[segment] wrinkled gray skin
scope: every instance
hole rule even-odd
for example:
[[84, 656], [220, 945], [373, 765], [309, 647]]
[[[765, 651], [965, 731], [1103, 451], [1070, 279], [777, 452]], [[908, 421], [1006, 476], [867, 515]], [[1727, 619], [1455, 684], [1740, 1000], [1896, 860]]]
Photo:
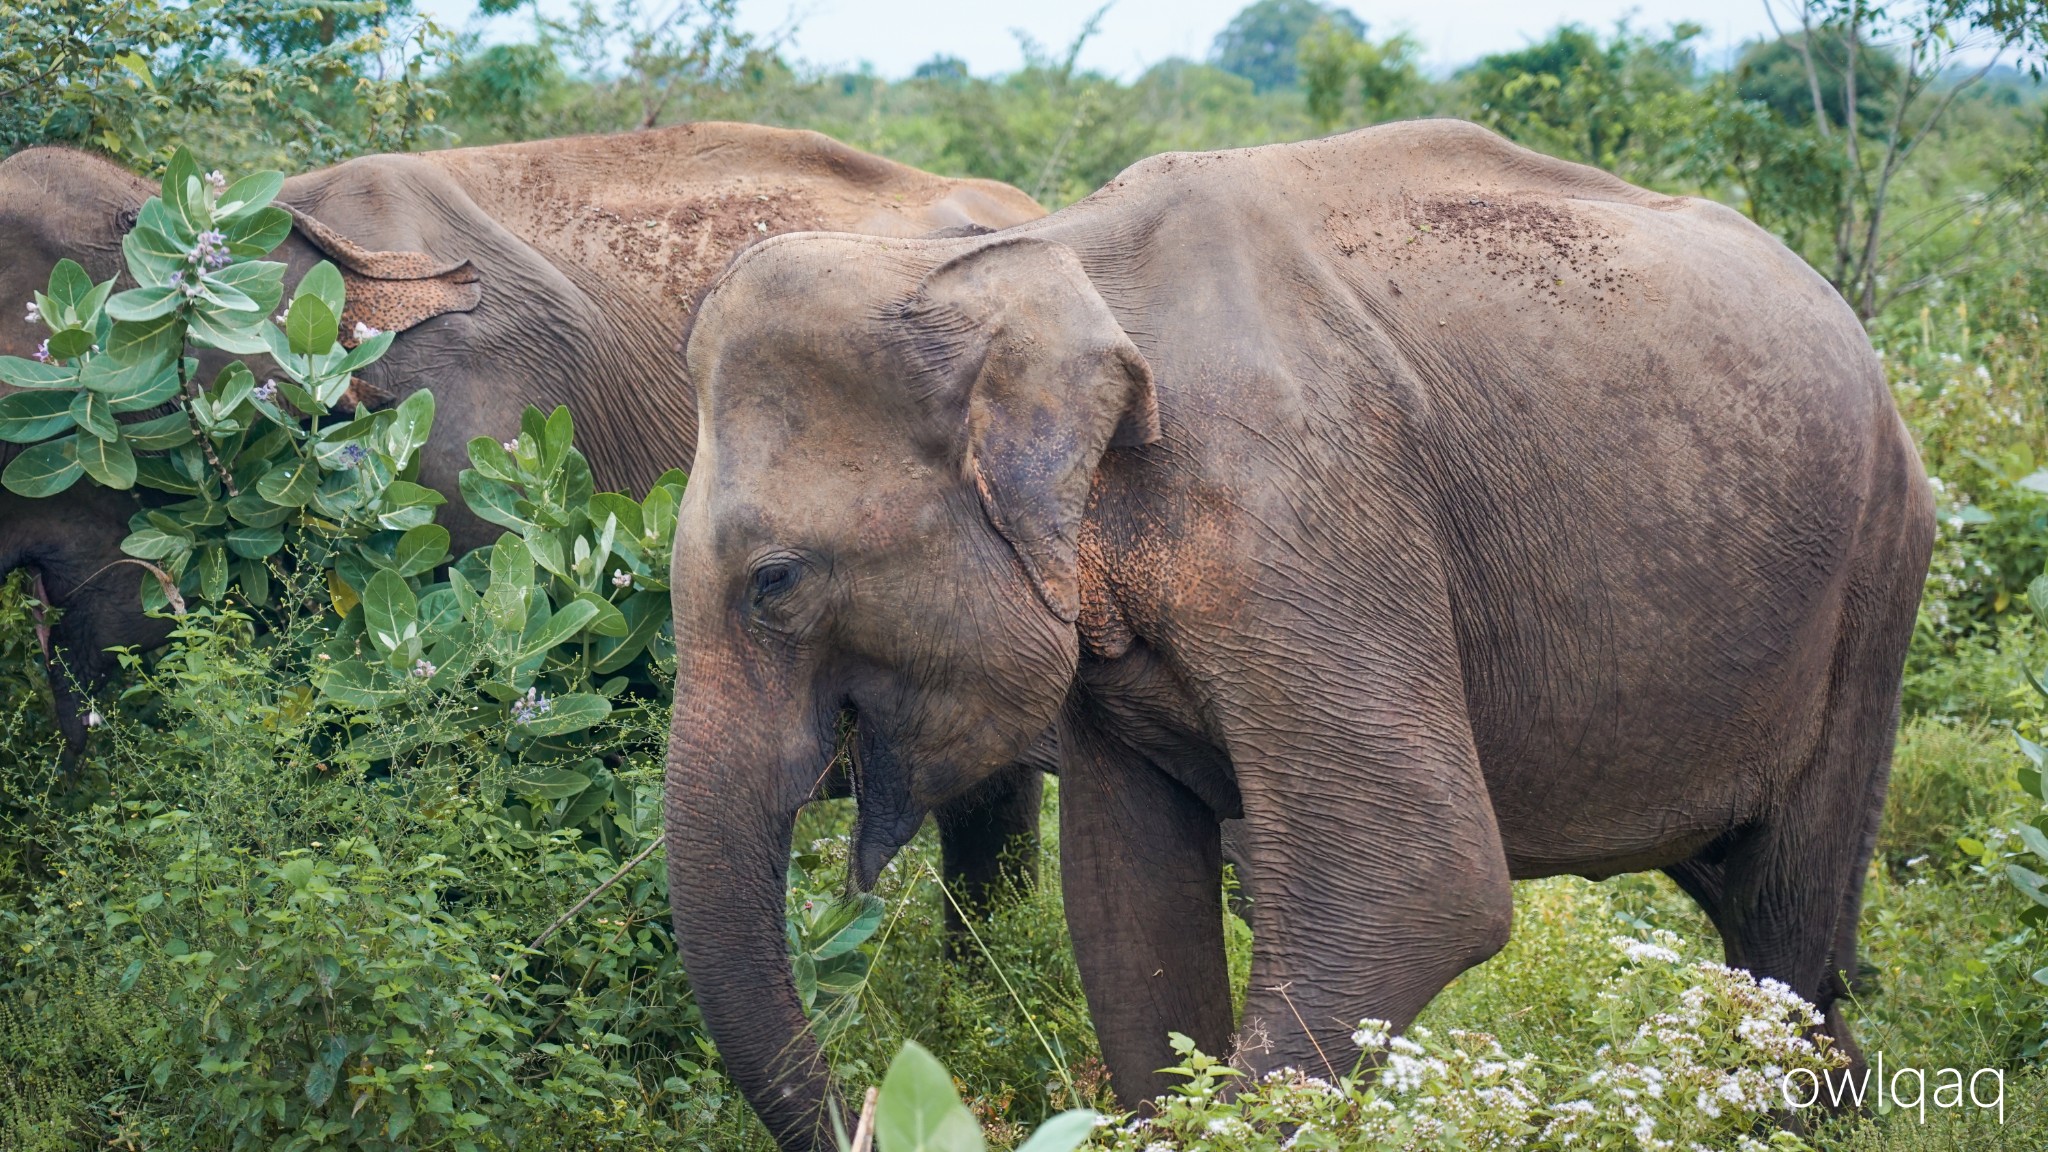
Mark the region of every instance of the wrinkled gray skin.
[[[668, 779], [668, 847], [677, 935], [705, 1019], [731, 1074], [785, 1148], [823, 1147], [828, 1078], [794, 996], [782, 933], [782, 875], [792, 825], [847, 710], [857, 718], [855, 882], [868, 883], [928, 810], [972, 788], [1057, 720], [1065, 907], [1102, 1050], [1125, 1102], [1161, 1091], [1171, 1029], [1258, 1072], [1288, 1064], [1320, 1073], [1362, 1016], [1406, 1025], [1440, 988], [1507, 940], [1513, 878], [1665, 869], [1709, 912], [1733, 961], [1822, 1005], [1830, 1034], [1852, 1045], [1839, 1003], [1888, 769], [1902, 665], [1934, 531], [1925, 477], [1855, 316], [1798, 258], [1735, 213], [1532, 154], [1471, 125], [1439, 121], [1386, 126], [1318, 142], [1144, 161], [1082, 204], [994, 237], [915, 241], [812, 234], [776, 239], [738, 257], [702, 306], [686, 350], [703, 406], [696, 475], [681, 516], [673, 570], [680, 668]], [[1249, 1000], [1233, 1037], [1219, 909], [1219, 821], [1242, 814], [1259, 891]]]
[[[279, 201], [299, 214], [299, 225], [275, 258], [288, 262], [290, 282], [324, 258], [341, 267], [350, 295], [344, 330], [357, 321], [401, 333], [388, 355], [359, 379], [356, 400], [381, 407], [424, 385], [437, 397], [436, 431], [423, 456], [423, 481], [451, 498], [442, 515], [460, 550], [490, 542], [499, 530], [466, 514], [455, 487], [472, 436], [514, 437], [525, 405], [569, 404], [599, 485], [638, 492], [668, 468], [690, 466], [696, 402], [682, 367], [678, 338], [701, 287], [745, 244], [791, 229], [814, 228], [897, 236], [1004, 227], [1045, 214], [1027, 195], [995, 181], [945, 179], [852, 149], [815, 133], [711, 122], [640, 133], [360, 159], [288, 180]], [[135, 589], [142, 575], [118, 550], [140, 497], [81, 482], [64, 495], [35, 501], [0, 491], [0, 575], [27, 565], [61, 612], [50, 645], [67, 670], [52, 676], [73, 750], [84, 741], [84, 707], [75, 686], [93, 689], [111, 669], [108, 645], [160, 643], [167, 625], [142, 616]], [[60, 258], [78, 259], [97, 281], [123, 271], [119, 241], [155, 187], [87, 152], [43, 147], [0, 162], [0, 354], [29, 356], [47, 331], [24, 320], [24, 306]], [[1039, 773], [1020, 768], [941, 814], [948, 869], [973, 901], [994, 881], [999, 854], [1036, 841]], [[0, 444], [0, 465], [20, 448]]]

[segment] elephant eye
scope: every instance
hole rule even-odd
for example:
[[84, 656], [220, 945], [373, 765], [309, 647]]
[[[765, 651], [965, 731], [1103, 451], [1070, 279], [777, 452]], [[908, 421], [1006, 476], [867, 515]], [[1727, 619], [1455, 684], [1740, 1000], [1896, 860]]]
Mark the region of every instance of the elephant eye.
[[751, 576], [750, 598], [755, 606], [760, 606], [766, 601], [786, 593], [797, 584], [800, 576], [800, 567], [794, 560], [783, 558], [767, 560], [755, 568]]

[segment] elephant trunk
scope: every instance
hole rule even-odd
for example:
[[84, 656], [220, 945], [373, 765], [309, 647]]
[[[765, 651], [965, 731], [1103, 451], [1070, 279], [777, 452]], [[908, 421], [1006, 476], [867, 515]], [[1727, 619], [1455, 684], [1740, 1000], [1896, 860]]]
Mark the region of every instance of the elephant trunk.
[[704, 1021], [729, 1074], [784, 1150], [831, 1148], [831, 1127], [825, 1106], [833, 1091], [827, 1064], [803, 1012], [793, 980], [785, 926], [785, 882], [796, 813], [808, 796], [831, 751], [830, 738], [791, 740], [813, 756], [763, 755], [760, 747], [793, 730], [769, 719], [775, 711], [721, 707], [686, 674], [679, 682], [668, 772], [666, 836], [672, 912], [676, 939]]

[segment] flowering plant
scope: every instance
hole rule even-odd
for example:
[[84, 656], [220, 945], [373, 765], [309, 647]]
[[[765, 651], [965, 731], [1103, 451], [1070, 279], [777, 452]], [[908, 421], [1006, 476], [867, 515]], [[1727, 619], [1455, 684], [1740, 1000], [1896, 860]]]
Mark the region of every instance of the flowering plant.
[[[382, 411], [352, 403], [354, 376], [386, 354], [395, 336], [356, 322], [344, 338], [346, 283], [330, 262], [313, 266], [286, 300], [283, 264], [263, 259], [289, 236], [291, 215], [273, 204], [284, 179], [272, 171], [231, 182], [179, 149], [121, 246], [135, 288], [120, 292], [64, 259], [25, 310], [51, 333], [35, 358], [0, 357], [0, 380], [21, 390], [0, 398], [0, 439], [28, 445], [0, 475], [0, 483], [23, 497], [54, 497], [84, 479], [114, 488], [157, 492], [132, 518], [121, 549], [152, 573], [141, 582], [145, 608], [184, 610], [188, 599], [222, 605], [234, 591], [253, 609], [270, 608], [276, 580], [324, 579], [325, 619], [272, 633], [311, 646], [312, 699], [356, 755], [388, 761], [454, 738], [494, 746], [524, 803], [515, 810], [549, 828], [589, 827], [610, 847], [637, 836], [602, 810], [622, 810], [608, 769], [590, 752], [625, 693], [661, 700], [668, 677], [650, 666], [668, 656], [667, 553], [685, 477], [665, 474], [644, 501], [596, 491], [567, 410], [527, 410], [514, 440], [474, 440], [459, 490], [476, 516], [509, 530], [493, 545], [453, 558], [448, 530], [433, 522], [444, 495], [419, 483], [419, 452], [433, 429], [434, 396], [422, 388]], [[201, 360], [221, 362], [204, 381]]]
[[1613, 1036], [1586, 1066], [1566, 1066], [1511, 1054], [1484, 1032], [1416, 1027], [1397, 1037], [1383, 1021], [1363, 1020], [1351, 1036], [1360, 1053], [1346, 1074], [1319, 1077], [1297, 1069], [1281, 1069], [1256, 1080], [1239, 1079], [1234, 1096], [1222, 1091], [1224, 1080], [1240, 1075], [1178, 1035], [1172, 1041], [1183, 1063], [1167, 1070], [1186, 1079], [1176, 1092], [1155, 1102], [1155, 1114], [1104, 1132], [1097, 1145], [1120, 1152], [1276, 1152], [1280, 1149], [1415, 1152], [1449, 1147], [1524, 1152], [1593, 1148], [1680, 1152], [1706, 1148], [1793, 1152], [1807, 1147], [1794, 1133], [1778, 1129], [1785, 1110], [1783, 1084], [1794, 1072], [1821, 1076], [1847, 1061], [1812, 1035], [1821, 1020], [1813, 1007], [1781, 985], [1714, 962], [1684, 958], [1677, 936], [1657, 932], [1650, 940], [1615, 938], [1616, 964], [1595, 1001], [1596, 1023]]

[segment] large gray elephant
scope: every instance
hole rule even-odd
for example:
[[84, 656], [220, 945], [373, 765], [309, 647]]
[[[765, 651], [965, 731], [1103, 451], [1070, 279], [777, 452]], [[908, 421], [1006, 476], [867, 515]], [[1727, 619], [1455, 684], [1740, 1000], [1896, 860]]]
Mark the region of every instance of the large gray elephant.
[[[514, 436], [524, 406], [568, 404], [599, 485], [638, 492], [670, 467], [689, 467], [695, 439], [695, 396], [682, 369], [679, 338], [698, 292], [741, 246], [794, 229], [827, 229], [890, 236], [997, 229], [1045, 215], [1038, 203], [1005, 183], [941, 178], [807, 132], [731, 123], [701, 123], [645, 132], [359, 159], [289, 179], [280, 198], [297, 225], [277, 257], [294, 280], [323, 258], [341, 269], [349, 294], [344, 333], [356, 322], [400, 334], [388, 354], [358, 379], [355, 399], [378, 408], [426, 385], [437, 397], [436, 431], [423, 456], [423, 481], [452, 498], [443, 516], [461, 549], [486, 544], [498, 531], [460, 510], [455, 487], [472, 436]], [[57, 498], [25, 499], [0, 490], [0, 575], [27, 566], [60, 614], [48, 641], [67, 669], [51, 677], [73, 749], [83, 744], [85, 709], [74, 689], [92, 690], [111, 669], [106, 647], [159, 643], [168, 626], [141, 613], [137, 569], [121, 564], [119, 544], [142, 497], [82, 483]], [[60, 258], [78, 259], [97, 281], [124, 271], [119, 243], [154, 187], [92, 153], [40, 147], [0, 160], [0, 355], [29, 356], [46, 333], [21, 308]], [[1040, 775], [1026, 764], [940, 814], [947, 868], [972, 903], [993, 883], [1003, 854], [1036, 842]], [[0, 443], [0, 466], [20, 448]]]
[[[1835, 1041], [1855, 1050], [1839, 1002], [1888, 773], [1902, 666], [1935, 528], [1926, 479], [1860, 326], [1830, 287], [1770, 236], [1721, 205], [1656, 195], [1453, 121], [1394, 124], [1317, 142], [1145, 160], [1075, 207], [993, 237], [907, 240], [812, 234], [778, 238], [738, 256], [701, 305], [686, 350], [702, 407], [696, 476], [681, 514], [672, 571], [680, 666], [668, 776], [668, 857], [679, 944], [706, 1022], [735, 1080], [785, 1148], [823, 1147], [829, 1079], [790, 984], [781, 883], [793, 819], [848, 713], [856, 721], [854, 883], [867, 884], [931, 809], [970, 789], [1057, 721], [1065, 908], [1101, 1048], [1126, 1103], [1161, 1091], [1171, 1029], [1258, 1072], [1287, 1064], [1320, 1072], [1361, 1017], [1406, 1025], [1449, 980], [1504, 945], [1515, 878], [1664, 869], [1709, 913], [1732, 961], [1819, 1004]], [[1241, 815], [1259, 887], [1249, 996], [1234, 1039], [1219, 909], [1219, 821]]]

